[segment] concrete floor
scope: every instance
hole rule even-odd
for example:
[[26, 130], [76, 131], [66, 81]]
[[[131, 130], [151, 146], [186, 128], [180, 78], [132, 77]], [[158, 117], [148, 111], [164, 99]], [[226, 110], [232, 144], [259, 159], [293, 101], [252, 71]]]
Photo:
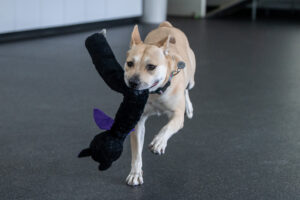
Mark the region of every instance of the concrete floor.
[[[165, 156], [154, 156], [146, 147], [143, 154], [144, 164], [144, 186], [132, 188], [125, 184], [125, 179], [130, 170], [130, 144], [127, 138], [122, 156], [108, 171], [102, 172], [97, 171], [97, 164], [90, 159], [78, 159], [77, 155], [81, 149], [87, 146], [95, 134], [100, 132], [93, 121], [92, 112], [94, 107], [99, 107], [111, 115], [115, 113], [121, 100], [121, 96], [109, 90], [95, 71], [84, 45], [85, 37], [98, 30], [83, 33], [3, 44], [0, 47], [0, 195], [3, 200], [21, 199], [40, 200], [127, 199], [155, 200], [159, 199], [250, 200], [281, 200], [300, 199], [300, 26], [293, 23], [260, 21], [253, 23], [248, 21], [218, 20], [200, 21], [184, 19], [170, 19], [174, 24], [186, 32], [197, 59], [196, 86], [190, 93], [194, 108], [194, 118], [190, 120], [186, 119], [184, 128], [169, 141]], [[108, 38], [119, 60], [123, 63], [133, 25], [108, 29]], [[153, 137], [166, 122], [166, 118], [153, 117], [147, 122], [145, 145], [148, 145]], [[144, 36], [153, 26], [142, 25], [141, 31]]]

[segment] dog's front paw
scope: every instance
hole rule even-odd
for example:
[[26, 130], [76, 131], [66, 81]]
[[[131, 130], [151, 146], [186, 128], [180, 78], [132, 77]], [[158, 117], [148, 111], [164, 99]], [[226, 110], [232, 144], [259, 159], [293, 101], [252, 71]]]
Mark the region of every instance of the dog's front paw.
[[157, 135], [150, 144], [149, 147], [152, 152], [157, 155], [161, 155], [165, 153], [165, 149], [167, 145], [167, 139], [162, 136]]
[[143, 183], [143, 172], [141, 171], [139, 172], [129, 172], [131, 173], [127, 176], [126, 181], [127, 184], [133, 186], [142, 185]]

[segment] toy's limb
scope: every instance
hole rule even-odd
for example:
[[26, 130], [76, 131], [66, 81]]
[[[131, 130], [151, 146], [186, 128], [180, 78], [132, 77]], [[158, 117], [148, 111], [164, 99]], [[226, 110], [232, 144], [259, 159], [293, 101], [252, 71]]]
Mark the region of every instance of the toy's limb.
[[148, 97], [148, 91], [140, 91], [131, 89], [126, 86], [124, 79], [124, 72], [123, 70], [117, 61], [105, 37], [105, 33], [103, 32], [101, 33], [96, 33], [90, 36], [86, 40], [86, 46], [91, 56], [97, 70], [106, 83], [114, 90], [123, 93], [124, 97], [123, 102], [122, 102], [116, 115], [115, 122], [112, 127], [111, 130], [114, 134], [120, 136], [120, 135], [129, 133], [132, 130], [139, 119], [142, 113]]
[[105, 37], [105, 32], [97, 33], [92, 35], [87, 38], [85, 43], [88, 50], [91, 56], [96, 68], [100, 75], [103, 79], [113, 90], [123, 93], [124, 97], [123, 101], [120, 106], [115, 118], [115, 121], [111, 129], [114, 134], [119, 136], [123, 134], [128, 134], [134, 127], [138, 121], [142, 113], [148, 98], [148, 91], [145, 90], [143, 91], [134, 90], [127, 87], [124, 80], [124, 72], [123, 70], [117, 61]]
[[112, 51], [108, 44], [104, 35], [100, 33], [96, 33], [86, 39], [86, 46], [92, 58], [94, 65], [102, 78], [110, 88], [123, 94], [124, 97], [116, 115], [115, 120], [110, 130], [96, 135], [90, 144], [89, 148], [85, 149], [80, 152], [79, 157], [91, 156], [96, 161], [100, 163], [99, 170], [105, 170], [109, 168], [113, 162], [119, 158], [123, 149], [123, 143], [128, 133], [132, 130], [139, 120], [142, 114], [150, 92], [147, 90], [139, 91], [128, 88], [125, 83], [124, 78], [124, 71], [116, 60]]
[[140, 90], [142, 91], [134, 90], [128, 90], [124, 95], [123, 101], [120, 106], [116, 115], [114, 124], [112, 125], [111, 132], [118, 137], [123, 138], [127, 136], [129, 132], [133, 129], [139, 120], [143, 112], [148, 99], [149, 91], [147, 90]]
[[105, 37], [105, 32], [102, 31], [101, 33], [96, 33], [88, 37], [85, 42], [86, 47], [98, 72], [107, 85], [113, 90], [122, 93], [126, 92], [129, 88], [126, 85], [124, 79], [124, 72], [122, 68], [118, 62], [117, 61]]
[[143, 91], [133, 91], [125, 93], [124, 96], [123, 101], [120, 106], [116, 115], [114, 123], [109, 131], [104, 132], [97, 135], [95, 137], [92, 141], [89, 148], [85, 149], [80, 152], [79, 157], [83, 157], [90, 156], [96, 161], [100, 163], [99, 170], [104, 170], [108, 169], [111, 165], [113, 161], [117, 160], [120, 156], [122, 152], [123, 148], [123, 143], [128, 133], [132, 130], [139, 120], [143, 112], [146, 103], [148, 98], [148, 89]]

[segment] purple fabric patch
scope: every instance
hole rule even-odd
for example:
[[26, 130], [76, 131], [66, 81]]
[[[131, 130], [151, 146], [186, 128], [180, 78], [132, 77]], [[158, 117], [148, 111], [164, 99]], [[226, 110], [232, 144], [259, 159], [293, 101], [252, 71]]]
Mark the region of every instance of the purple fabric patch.
[[94, 118], [95, 122], [100, 129], [105, 130], [110, 130], [111, 127], [114, 121], [114, 120], [107, 115], [102, 111], [98, 109], [95, 108], [94, 111]]
[[[114, 122], [114, 120], [110, 117], [107, 115], [102, 111], [100, 109], [94, 108], [94, 113], [93, 111], [94, 116], [94, 120], [98, 127], [103, 130], [110, 130]], [[131, 130], [134, 131], [134, 130], [135, 129]]]

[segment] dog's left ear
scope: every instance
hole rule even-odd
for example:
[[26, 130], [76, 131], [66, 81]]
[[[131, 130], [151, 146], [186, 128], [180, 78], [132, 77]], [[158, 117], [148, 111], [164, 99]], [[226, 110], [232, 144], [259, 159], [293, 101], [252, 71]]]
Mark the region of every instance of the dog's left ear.
[[175, 44], [176, 42], [176, 40], [173, 36], [169, 35], [167, 36], [169, 37], [167, 37], [162, 40], [158, 42], [158, 46], [163, 49], [165, 55], [168, 55], [169, 51], [170, 44]]
[[135, 45], [141, 44], [142, 42], [138, 28], [138, 25], [135, 25], [131, 35], [131, 39], [130, 46], [131, 47]]

